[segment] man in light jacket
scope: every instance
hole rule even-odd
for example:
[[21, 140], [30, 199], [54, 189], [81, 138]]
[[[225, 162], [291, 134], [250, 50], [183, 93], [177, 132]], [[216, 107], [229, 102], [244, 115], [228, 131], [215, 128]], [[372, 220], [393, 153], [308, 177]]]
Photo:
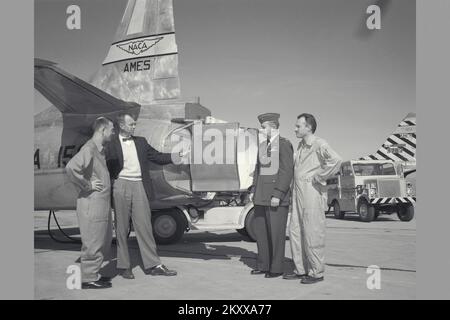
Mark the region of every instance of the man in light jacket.
[[296, 268], [296, 272], [284, 275], [283, 279], [301, 279], [302, 284], [312, 284], [323, 280], [325, 262], [324, 258], [325, 236], [325, 195], [326, 180], [338, 171], [342, 161], [340, 157], [329, 145], [325, 140], [314, 135], [317, 127], [316, 121], [313, 115], [305, 113], [298, 116], [295, 131], [298, 138], [302, 139], [294, 156], [294, 178], [292, 190], [292, 211], [289, 229], [292, 255]]
[[99, 273], [103, 262], [109, 259], [112, 240], [112, 223], [110, 199], [111, 195], [110, 178], [106, 162], [104, 148], [105, 143], [111, 139], [114, 131], [113, 122], [105, 117], [99, 117], [93, 125], [94, 133], [91, 139], [87, 141], [76, 155], [66, 164], [66, 171], [70, 180], [77, 186], [78, 192], [76, 212], [82, 240], [81, 257], [82, 289], [99, 289], [111, 287], [110, 278], [102, 277]]

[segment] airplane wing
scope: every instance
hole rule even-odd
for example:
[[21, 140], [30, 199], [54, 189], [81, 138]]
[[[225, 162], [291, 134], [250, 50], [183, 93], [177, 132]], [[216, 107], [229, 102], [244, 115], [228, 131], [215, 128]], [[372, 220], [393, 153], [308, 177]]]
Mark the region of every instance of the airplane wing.
[[[97, 117], [102, 116], [107, 117], [114, 121], [119, 113], [125, 111], [133, 115], [137, 120], [140, 110], [140, 105], [133, 102], [128, 102], [118, 99], [98, 88], [58, 68], [54, 62], [39, 59], [35, 59], [34, 74], [34, 82], [35, 88], [59, 110], [62, 114], [63, 125], [61, 137], [61, 146], [81, 146], [87, 141], [92, 134], [92, 125]], [[52, 126], [53, 121], [48, 121], [53, 119], [47, 119], [47, 126]], [[55, 114], [50, 114], [49, 117], [55, 117]]]
[[115, 114], [126, 110], [136, 116], [139, 115], [140, 105], [133, 102], [128, 102], [118, 99], [90, 84], [58, 68], [54, 62], [44, 60], [35, 58], [34, 67], [34, 85], [37, 90], [64, 114], [89, 115], [102, 115]]

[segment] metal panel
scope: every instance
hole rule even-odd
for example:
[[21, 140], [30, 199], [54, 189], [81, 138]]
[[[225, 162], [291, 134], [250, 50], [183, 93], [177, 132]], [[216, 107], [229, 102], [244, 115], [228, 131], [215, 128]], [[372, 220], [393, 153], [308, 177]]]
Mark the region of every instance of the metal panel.
[[35, 210], [72, 210], [76, 208], [77, 191], [74, 185], [69, 180], [64, 169], [57, 169], [53, 170], [43, 170], [35, 175], [34, 180], [34, 204]]
[[253, 185], [253, 180], [258, 154], [258, 143], [257, 130], [253, 129], [239, 128], [238, 140], [237, 145], [237, 159], [239, 176], [240, 186], [240, 190], [246, 190]]
[[[240, 188], [240, 183], [237, 165], [237, 141], [238, 123], [216, 123], [204, 125], [195, 125], [193, 129], [193, 140], [191, 152], [192, 156], [190, 170], [191, 168], [192, 188], [193, 191], [238, 191]], [[228, 134], [233, 131], [237, 134]], [[218, 141], [222, 138], [222, 142]]]
[[400, 180], [398, 179], [379, 179], [377, 183], [378, 187], [378, 196], [381, 197], [394, 197], [402, 194], [401, 191], [400, 184]]

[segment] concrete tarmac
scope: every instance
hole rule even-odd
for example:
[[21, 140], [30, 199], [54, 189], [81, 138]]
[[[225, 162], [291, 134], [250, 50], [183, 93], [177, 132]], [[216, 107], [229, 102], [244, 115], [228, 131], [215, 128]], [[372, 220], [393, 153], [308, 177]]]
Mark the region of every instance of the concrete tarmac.
[[[330, 214], [327, 219], [326, 262], [325, 281], [311, 285], [303, 285], [297, 280], [284, 280], [280, 278], [265, 279], [263, 275], [250, 275], [250, 270], [256, 266], [256, 243], [246, 240], [238, 233], [233, 230], [226, 230], [214, 232], [188, 231], [178, 244], [159, 246], [158, 251], [164, 264], [178, 271], [177, 277], [151, 276], [143, 273], [141, 260], [136, 239], [132, 233], [129, 241], [130, 253], [136, 280], [125, 280], [119, 275], [112, 277], [113, 288], [98, 290], [68, 290], [66, 284], [68, 266], [78, 264], [80, 245], [71, 243], [57, 243], [50, 238], [47, 232], [47, 212], [34, 212], [35, 224], [35, 299], [42, 299], [200, 299], [300, 299], [416, 299], [416, 224], [415, 219], [409, 222], [401, 222], [396, 215], [381, 215], [378, 220], [370, 223], [359, 222], [357, 215], [347, 215], [344, 220], [336, 220]], [[79, 237], [75, 213], [71, 211], [56, 212], [58, 221], [65, 232], [75, 238]], [[367, 286], [367, 267], [375, 265], [381, 268], [381, 288], [369, 290]], [[293, 267], [288, 238], [286, 248], [285, 271], [292, 271]], [[52, 219], [51, 228], [58, 239], [64, 239]], [[115, 274], [115, 259], [107, 269]], [[113, 244], [113, 255], [115, 258], [115, 244]]]

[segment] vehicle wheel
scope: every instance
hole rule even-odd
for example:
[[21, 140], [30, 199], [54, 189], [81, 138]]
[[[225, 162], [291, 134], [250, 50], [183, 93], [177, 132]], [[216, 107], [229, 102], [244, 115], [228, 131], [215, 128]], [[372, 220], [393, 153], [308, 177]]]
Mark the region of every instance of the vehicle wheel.
[[374, 220], [377, 220], [380, 214], [379, 210], [375, 210]]
[[250, 239], [252, 242], [256, 241], [256, 234], [254, 230], [254, 208], [252, 208], [248, 213], [245, 220], [245, 227], [241, 229], [237, 229], [238, 232], [245, 237]]
[[343, 219], [345, 215], [345, 212], [341, 211], [340, 206], [338, 201], [333, 201], [333, 207], [334, 217], [337, 219]]
[[358, 213], [360, 217], [361, 221], [366, 222], [370, 222], [374, 220], [375, 216], [375, 208], [366, 201], [364, 200], [362, 201], [360, 201], [358, 205]]
[[397, 215], [401, 221], [406, 221], [404, 222], [410, 221], [413, 219], [414, 215], [414, 206], [411, 204], [407, 204], [409, 205], [402, 205], [398, 207]]
[[245, 237], [250, 238], [250, 237], [245, 227], [241, 229], [236, 229], [236, 231], [240, 234]]
[[176, 209], [171, 210], [157, 211], [152, 214], [152, 224], [154, 237], [157, 244], [170, 244], [178, 242], [181, 238], [185, 231], [187, 226], [187, 222], [182, 212]]

